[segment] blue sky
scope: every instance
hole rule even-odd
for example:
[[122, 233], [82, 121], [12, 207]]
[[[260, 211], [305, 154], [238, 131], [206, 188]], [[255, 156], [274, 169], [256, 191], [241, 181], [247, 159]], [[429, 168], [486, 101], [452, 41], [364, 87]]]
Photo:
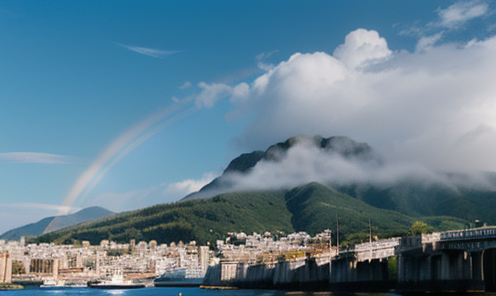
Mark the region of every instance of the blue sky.
[[450, 171], [495, 171], [496, 165], [492, 152], [496, 147], [494, 90], [491, 74], [496, 73], [495, 61], [496, 5], [493, 1], [46, 1], [10, 1], [0, 0], [0, 233], [45, 217], [97, 205], [119, 212], [177, 200], [218, 176], [231, 159], [242, 153], [265, 149], [272, 144], [297, 134], [345, 135], [370, 144], [393, 161], [401, 163], [418, 163], [433, 170]]

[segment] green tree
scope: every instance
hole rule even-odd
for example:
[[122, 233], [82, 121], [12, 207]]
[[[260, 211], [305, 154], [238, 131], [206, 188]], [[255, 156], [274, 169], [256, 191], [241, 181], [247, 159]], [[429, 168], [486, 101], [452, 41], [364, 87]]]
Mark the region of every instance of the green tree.
[[340, 244], [343, 246], [350, 245], [361, 244], [359, 243], [369, 242], [370, 238], [370, 234], [366, 233], [353, 233], [346, 236], [346, 239]]
[[21, 261], [14, 260], [12, 263], [12, 274], [18, 275], [21, 274], [25, 274], [25, 268]]
[[415, 221], [417, 222], [414, 222], [410, 229], [410, 233], [414, 235], [420, 235], [424, 233], [432, 233], [434, 229], [434, 228], [425, 223], [420, 221]]

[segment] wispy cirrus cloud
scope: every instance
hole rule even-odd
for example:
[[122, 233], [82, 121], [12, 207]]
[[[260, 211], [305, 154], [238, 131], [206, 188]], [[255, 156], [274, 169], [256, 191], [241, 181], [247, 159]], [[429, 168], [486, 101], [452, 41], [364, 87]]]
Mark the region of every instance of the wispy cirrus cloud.
[[452, 5], [445, 9], [439, 9], [438, 13], [440, 20], [436, 25], [447, 28], [453, 29], [459, 27], [468, 21], [475, 18], [483, 16], [489, 11], [489, 7], [488, 3], [478, 0], [468, 1], [458, 2]]
[[132, 51], [145, 55], [156, 58], [158, 58], [162, 59], [170, 55], [180, 52], [181, 51], [168, 51], [150, 48], [140, 47], [127, 45], [119, 43], [115, 43], [118, 45]]
[[192, 86], [190, 85], [192, 85], [190, 81], [186, 81], [183, 85], [177, 87], [182, 90], [183, 90], [188, 88]]
[[168, 184], [165, 190], [166, 195], [171, 195], [182, 197], [194, 192], [198, 191], [203, 187], [214, 180], [217, 175], [218, 174], [211, 172], [204, 174], [201, 179], [197, 180], [192, 179], [184, 180], [183, 181], [170, 184]]
[[418, 42], [416, 48], [417, 53], [428, 50], [435, 45], [440, 45], [455, 41], [464, 43], [470, 40], [487, 39], [483, 32], [491, 32], [496, 26], [494, 26], [495, 14], [494, 3], [484, 0], [462, 0], [454, 3], [446, 8], [439, 8], [434, 11], [437, 16], [435, 20], [425, 23], [418, 21], [412, 26], [399, 32], [399, 34], [418, 38]]
[[42, 210], [51, 210], [58, 211], [63, 210], [67, 212], [75, 212], [81, 210], [81, 208], [77, 207], [71, 207], [60, 205], [47, 204], [39, 203], [16, 203], [14, 204], [2, 204], [0, 205], [1, 207], [10, 208], [33, 209]]
[[32, 163], [53, 164], [70, 164], [76, 162], [74, 157], [46, 153], [28, 152], [10, 152], [8, 153], [0, 153], [0, 161], [14, 163]]

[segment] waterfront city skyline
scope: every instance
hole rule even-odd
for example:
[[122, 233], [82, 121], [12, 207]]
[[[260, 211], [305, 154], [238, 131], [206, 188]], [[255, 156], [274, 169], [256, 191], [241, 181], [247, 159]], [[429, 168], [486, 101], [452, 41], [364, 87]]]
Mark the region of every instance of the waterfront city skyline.
[[492, 155], [496, 147], [496, 89], [492, 76], [496, 68], [496, 3], [492, 1], [422, 1], [408, 2], [386, 1], [269, 1], [146, 1], [0, 1], [0, 233], [47, 217], [97, 205], [118, 212], [175, 201], [199, 189], [221, 173], [230, 160], [242, 153], [266, 149], [270, 145], [296, 135], [346, 136], [369, 144], [388, 160], [433, 171], [496, 171], [496, 160]]

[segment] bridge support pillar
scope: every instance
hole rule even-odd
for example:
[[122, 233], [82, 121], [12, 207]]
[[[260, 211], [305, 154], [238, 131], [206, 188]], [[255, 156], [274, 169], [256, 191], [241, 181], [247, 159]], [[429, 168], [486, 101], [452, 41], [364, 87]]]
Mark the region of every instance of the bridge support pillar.
[[455, 291], [459, 292], [472, 291], [476, 290], [480, 291], [484, 291], [484, 283], [481, 278], [482, 273], [480, 266], [474, 266], [474, 261], [480, 265], [482, 261], [480, 253], [471, 253], [460, 250], [447, 250], [443, 251], [434, 251], [423, 253], [418, 252], [400, 256], [399, 265], [399, 291], [424, 292], [432, 292]]
[[483, 281], [484, 280], [483, 275], [483, 263], [482, 252], [480, 251], [478, 252], [474, 252], [470, 253], [471, 263], [471, 275], [472, 279], [477, 280]]
[[332, 260], [330, 264], [330, 273], [329, 277], [330, 289], [333, 291], [356, 291], [361, 288], [365, 291], [386, 291], [395, 288], [396, 284], [396, 278], [392, 279], [389, 274], [396, 274], [396, 270], [389, 270], [388, 258], [359, 261], [355, 258], [350, 256], [351, 257], [344, 257], [340, 259]]

